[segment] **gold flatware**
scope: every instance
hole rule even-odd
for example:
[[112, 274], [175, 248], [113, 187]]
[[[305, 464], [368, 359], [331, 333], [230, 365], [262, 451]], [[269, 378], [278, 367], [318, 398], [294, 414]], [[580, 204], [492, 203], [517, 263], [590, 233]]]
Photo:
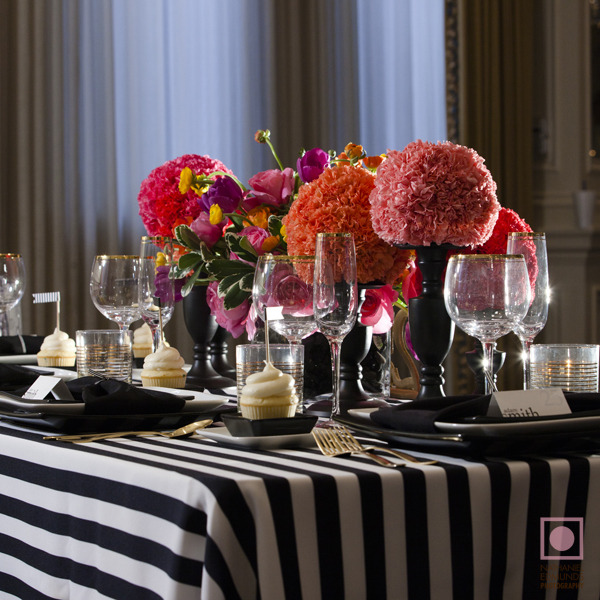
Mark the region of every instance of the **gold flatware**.
[[212, 418], [194, 422], [172, 431], [127, 431], [107, 433], [84, 434], [74, 435], [46, 436], [42, 439], [78, 443], [84, 443], [97, 441], [107, 439], [112, 439], [126, 437], [141, 437], [160, 436], [168, 438], [173, 438], [189, 436], [193, 434], [199, 429], [203, 429], [212, 424]]
[[395, 468], [398, 464], [377, 455], [365, 449], [351, 449], [343, 442], [341, 437], [336, 432], [336, 428], [321, 428], [315, 427], [312, 431], [312, 435], [323, 455], [328, 456], [340, 456], [346, 454], [360, 454], [368, 457], [382, 466]]
[[422, 460], [405, 452], [387, 447], [371, 445], [362, 445], [346, 427], [342, 425], [335, 428], [342, 444], [357, 451], [361, 449], [370, 451], [375, 450], [386, 452], [408, 462], [425, 465], [437, 464], [437, 461], [433, 460]]

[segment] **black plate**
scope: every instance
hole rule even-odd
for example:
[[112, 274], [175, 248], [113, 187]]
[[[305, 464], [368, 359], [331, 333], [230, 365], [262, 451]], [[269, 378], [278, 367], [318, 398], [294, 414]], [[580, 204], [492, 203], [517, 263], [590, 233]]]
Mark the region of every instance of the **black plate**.
[[271, 436], [276, 435], [287, 435], [309, 433], [313, 428], [318, 418], [317, 416], [307, 415], [299, 415], [289, 418], [261, 419], [248, 419], [236, 414], [223, 414], [222, 419], [232, 436], [241, 437]]
[[507, 457], [541, 454], [562, 454], [572, 452], [590, 453], [600, 450], [600, 431], [595, 429], [558, 433], [554, 432], [545, 434], [510, 436], [455, 434], [450, 433], [426, 434], [407, 432], [384, 428], [346, 415], [335, 419], [359, 433], [383, 440], [396, 447], [453, 455], [465, 455], [477, 458], [488, 456]]

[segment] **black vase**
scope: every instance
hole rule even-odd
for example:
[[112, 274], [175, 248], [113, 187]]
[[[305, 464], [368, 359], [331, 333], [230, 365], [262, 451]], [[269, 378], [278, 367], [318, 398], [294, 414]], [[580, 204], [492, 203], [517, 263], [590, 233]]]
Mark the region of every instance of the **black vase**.
[[183, 311], [186, 327], [194, 343], [193, 350], [193, 363], [186, 380], [190, 384], [212, 389], [219, 389], [236, 385], [234, 379], [220, 375], [211, 364], [210, 343], [217, 331], [218, 325], [208, 306], [206, 299], [207, 286], [194, 286], [189, 294], [183, 300]]
[[226, 329], [217, 325], [217, 329], [209, 344], [210, 361], [214, 369], [221, 375], [228, 378], [235, 379], [236, 377], [236, 370], [228, 361], [227, 352], [228, 354], [228, 346], [227, 342], [229, 333]]
[[442, 363], [450, 350], [454, 333], [454, 324], [446, 311], [443, 295], [443, 274], [447, 263], [446, 254], [454, 246], [433, 244], [429, 246], [415, 246], [417, 257], [416, 261], [423, 277], [421, 294], [409, 300], [409, 322], [411, 342], [414, 350], [421, 364], [420, 373], [420, 389], [416, 400], [444, 396], [443, 385], [444, 381]]

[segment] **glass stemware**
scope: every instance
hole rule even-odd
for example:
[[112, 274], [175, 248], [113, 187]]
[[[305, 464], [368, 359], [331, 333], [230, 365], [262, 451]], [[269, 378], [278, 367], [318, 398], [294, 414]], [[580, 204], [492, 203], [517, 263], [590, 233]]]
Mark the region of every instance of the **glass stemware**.
[[174, 311], [174, 281], [172, 277], [173, 263], [173, 239], [168, 237], [154, 236], [144, 236], [141, 240], [139, 280], [139, 304], [142, 318], [150, 327], [153, 337], [153, 351], [156, 351], [164, 337], [163, 327], [170, 321]]
[[331, 418], [323, 425], [327, 426], [333, 423], [332, 419], [339, 414], [340, 351], [343, 340], [356, 323], [358, 302], [356, 256], [353, 236], [348, 233], [318, 233], [316, 237], [316, 247], [314, 281], [314, 312], [317, 325], [320, 331], [329, 341], [332, 359], [332, 376], [333, 389]]
[[523, 375], [523, 389], [530, 389], [530, 370], [529, 365], [530, 347], [535, 337], [544, 327], [547, 320], [550, 295], [546, 241], [544, 233], [528, 232], [511, 232], [508, 237], [507, 248], [507, 254], [520, 254], [524, 255], [529, 275], [532, 296], [528, 311], [524, 318], [514, 330], [522, 345]]
[[493, 354], [497, 339], [514, 330], [527, 312], [530, 302], [531, 293], [527, 269], [523, 255], [485, 255], [481, 254], [459, 255], [451, 256], [447, 267], [444, 288], [444, 300], [449, 315], [458, 327], [481, 342], [484, 350], [485, 394], [491, 393], [495, 389], [493, 370]]
[[0, 335], [4, 336], [9, 334], [9, 325], [8, 312], [17, 305], [23, 296], [25, 287], [25, 268], [23, 259], [20, 254], [12, 254], [0, 254]]
[[90, 280], [90, 295], [95, 306], [105, 317], [117, 323], [120, 329], [126, 331], [131, 323], [139, 319], [141, 315], [139, 304], [139, 279], [140, 261], [139, 256], [121, 255], [101, 255], [95, 257], [92, 268]]
[[317, 330], [313, 307], [313, 285], [315, 256], [297, 256], [265, 254], [259, 257], [253, 281], [253, 304], [259, 317], [265, 321], [267, 310], [272, 307], [278, 310], [269, 313], [277, 312], [277, 318], [269, 319], [269, 328], [284, 336], [292, 344], [299, 344], [303, 339]]

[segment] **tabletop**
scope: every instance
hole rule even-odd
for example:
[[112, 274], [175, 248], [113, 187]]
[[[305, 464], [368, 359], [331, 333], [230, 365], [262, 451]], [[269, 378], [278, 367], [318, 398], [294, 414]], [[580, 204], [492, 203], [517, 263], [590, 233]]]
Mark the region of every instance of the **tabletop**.
[[438, 464], [384, 468], [363, 457], [325, 457], [314, 447], [268, 450], [223, 444], [200, 436], [182, 439], [144, 438], [110, 440], [78, 445], [45, 440], [39, 435], [0, 424], [0, 591], [16, 598], [268, 599], [401, 598], [575, 598], [597, 600], [600, 595], [600, 457], [583, 455], [545, 457], [480, 459], [415, 452], [418, 456], [437, 458]]

